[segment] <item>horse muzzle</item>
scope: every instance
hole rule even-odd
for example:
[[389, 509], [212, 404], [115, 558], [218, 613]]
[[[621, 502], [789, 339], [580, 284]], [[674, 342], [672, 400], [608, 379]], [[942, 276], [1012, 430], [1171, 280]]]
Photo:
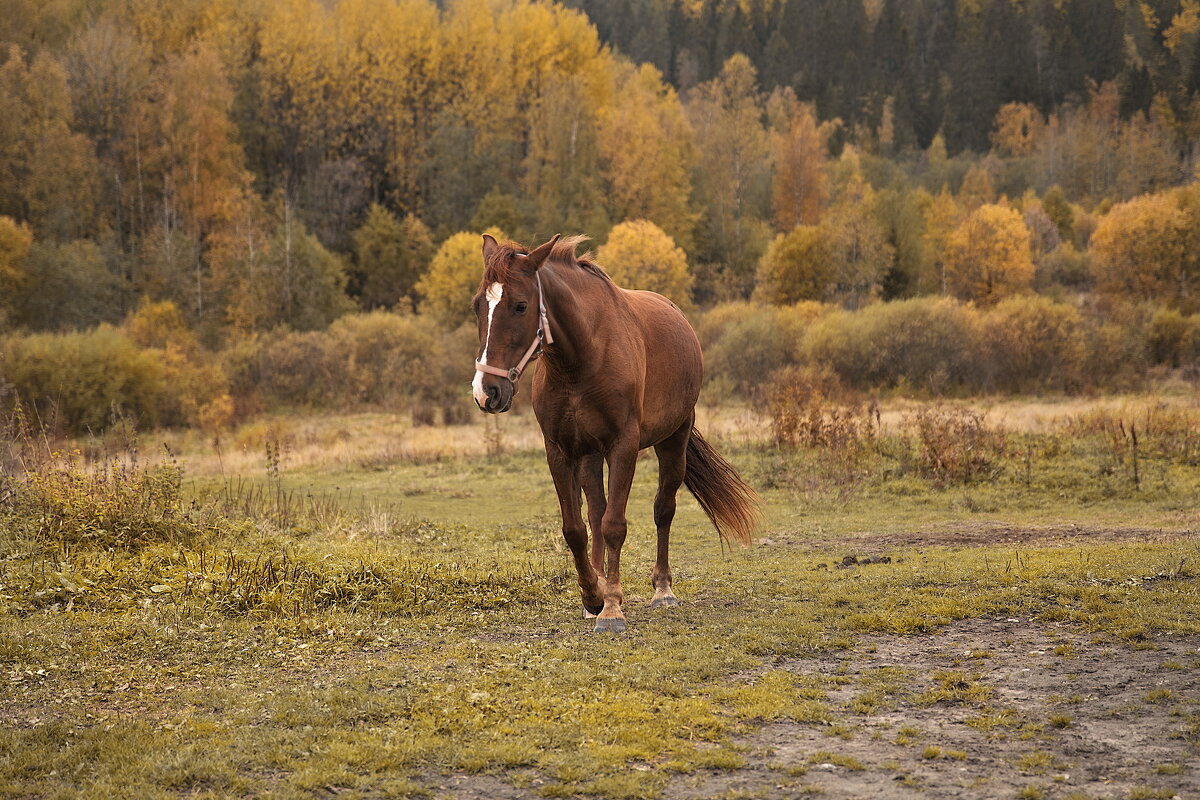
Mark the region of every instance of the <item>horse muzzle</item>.
[[484, 381], [482, 402], [479, 396], [475, 397], [476, 404], [484, 413], [497, 414], [506, 412], [511, 409], [514, 393], [514, 385], [506, 379]]

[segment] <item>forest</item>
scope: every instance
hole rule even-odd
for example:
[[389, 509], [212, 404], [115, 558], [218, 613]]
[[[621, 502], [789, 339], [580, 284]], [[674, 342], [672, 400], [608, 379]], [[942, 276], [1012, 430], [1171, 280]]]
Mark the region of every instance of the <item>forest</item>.
[[710, 395], [752, 397], [779, 368], [830, 370], [848, 386], [929, 394], [1117, 389], [1175, 375], [1194, 378], [1200, 362], [1200, 2], [1105, 0], [574, 0], [565, 4], [507, 0], [247, 0], [4, 1], [0, 39], [0, 403], [24, 403], [67, 432], [103, 428], [119, 408], [152, 425], [221, 425], [279, 406], [409, 406], [429, 421], [462, 415], [474, 335], [467, 303], [478, 282], [480, 232], [535, 244], [558, 232], [591, 236], [600, 262], [621, 285], [662, 291], [691, 314], [707, 351]]

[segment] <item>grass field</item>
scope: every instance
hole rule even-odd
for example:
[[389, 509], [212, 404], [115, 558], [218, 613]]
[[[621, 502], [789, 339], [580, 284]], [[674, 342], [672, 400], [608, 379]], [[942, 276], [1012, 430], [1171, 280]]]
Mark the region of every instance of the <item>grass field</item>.
[[385, 414], [264, 420], [227, 435], [218, 448], [199, 432], [139, 437], [137, 462], [115, 442], [82, 442], [80, 457], [33, 455], [43, 443], [25, 442], [31, 473], [0, 484], [0, 797], [864, 797], [1185, 798], [1200, 795], [1200, 538], [1200, 429], [1195, 406], [1128, 400], [1086, 405], [1000, 404], [976, 433], [924, 442], [912, 407], [885, 407], [868, 435], [785, 448], [769, 445], [769, 426], [743, 410], [705, 411], [702, 427], [765, 497], [765, 522], [752, 549], [725, 551], [690, 496], [681, 502], [672, 543], [680, 608], [649, 611], [654, 459], [642, 460], [631, 501], [625, 575], [629, 632], [620, 636], [590, 634], [561, 537], [553, 489], [528, 416], [452, 429], [413, 427]]

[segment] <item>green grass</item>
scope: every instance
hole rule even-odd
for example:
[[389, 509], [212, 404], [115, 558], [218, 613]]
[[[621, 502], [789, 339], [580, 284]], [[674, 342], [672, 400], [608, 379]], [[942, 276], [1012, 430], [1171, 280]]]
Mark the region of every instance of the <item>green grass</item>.
[[[827, 728], [841, 710], [865, 717], [898, 702], [967, 707], [970, 725], [983, 733], [1021, 727], [1020, 714], [991, 707], [991, 691], [973, 671], [879, 669], [860, 676], [798, 675], [780, 661], [806, 662], [851, 649], [864, 634], [931, 635], [955, 620], [994, 614], [1063, 623], [1116, 640], [1134, 642], [1147, 632], [1200, 633], [1200, 597], [1192, 580], [1146, 580], [1200, 560], [1200, 546], [1187, 539], [1063, 546], [888, 548], [893, 561], [849, 570], [815, 568], [855, 551], [839, 539], [979, 521], [982, 516], [914, 475], [875, 476], [845, 487], [825, 478], [805, 485], [811, 454], [780, 456], [752, 447], [732, 454], [754, 483], [768, 470], [783, 470], [787, 482], [765, 492], [768, 516], [757, 547], [725, 553], [691, 498], [682, 500], [672, 544], [680, 608], [651, 614], [647, 578], [653, 558], [653, 459], [641, 462], [630, 509], [631, 530], [623, 561], [630, 628], [624, 637], [591, 636], [583, 619], [544, 461], [533, 453], [335, 472], [284, 472], [286, 489], [323, 498], [353, 492], [337, 514], [316, 503], [285, 526], [265, 515], [241, 522], [233, 510], [185, 538], [148, 538], [132, 548], [105, 548], [48, 540], [27, 514], [0, 536], [0, 660], [10, 691], [0, 706], [0, 796], [328, 796], [416, 796], [437, 791], [450, 775], [489, 774], [511, 782], [538, 775], [537, 792], [545, 796], [654, 797], [677, 774], [737, 769], [747, 763], [742, 741], [767, 722], [787, 721]], [[1179, 526], [1195, 490], [1195, 470], [1169, 475], [1171, 491], [1100, 490], [1108, 478], [1097, 473], [1084, 491], [1062, 498], [1066, 477], [1032, 488], [1013, 478], [970, 489], [985, 518], [1025, 525], [1039, 522]], [[873, 768], [847, 755], [822, 750], [806, 759], [856, 770]], [[215, 494], [210, 478], [184, 486], [197, 499]], [[921, 731], [903, 726], [896, 740], [914, 744]], [[828, 694], [844, 686], [851, 693], [841, 709]]]

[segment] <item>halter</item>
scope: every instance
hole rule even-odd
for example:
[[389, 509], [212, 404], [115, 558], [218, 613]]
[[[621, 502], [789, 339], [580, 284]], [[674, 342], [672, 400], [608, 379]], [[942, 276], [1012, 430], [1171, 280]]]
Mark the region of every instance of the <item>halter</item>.
[[485, 364], [477, 360], [475, 364], [476, 369], [487, 374], [508, 378], [512, 383], [515, 391], [517, 383], [525, 368], [532, 358], [540, 354], [543, 343], [548, 345], [553, 343], [553, 338], [549, 329], [539, 271], [536, 275], [539, 297], [539, 324], [535, 338], [516, 366], [507, 370]]

